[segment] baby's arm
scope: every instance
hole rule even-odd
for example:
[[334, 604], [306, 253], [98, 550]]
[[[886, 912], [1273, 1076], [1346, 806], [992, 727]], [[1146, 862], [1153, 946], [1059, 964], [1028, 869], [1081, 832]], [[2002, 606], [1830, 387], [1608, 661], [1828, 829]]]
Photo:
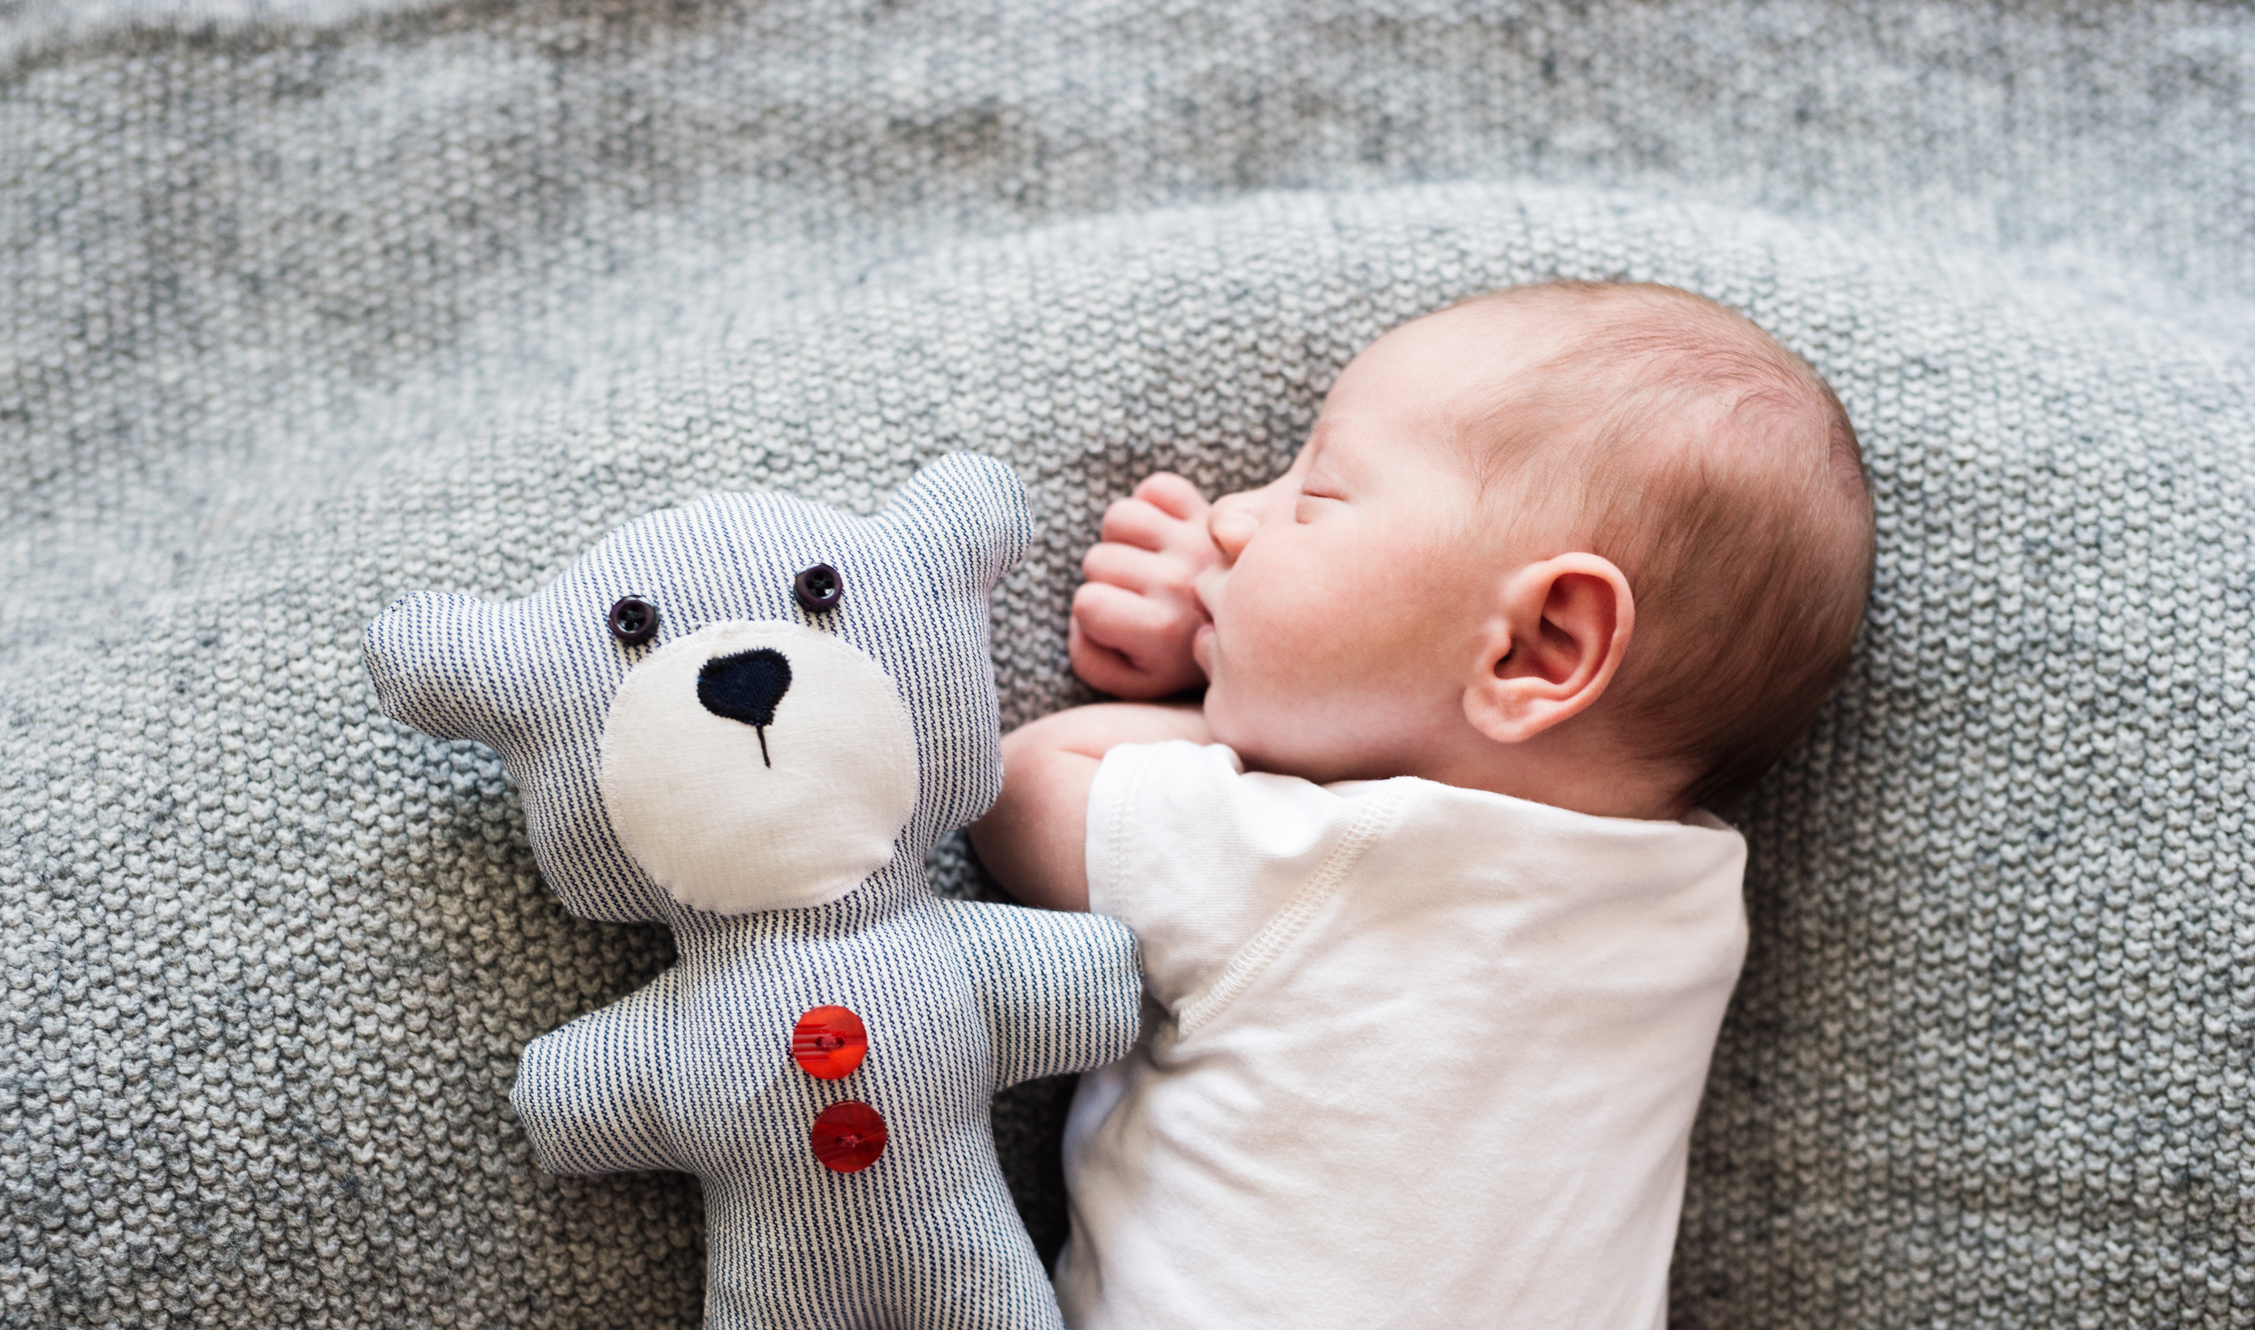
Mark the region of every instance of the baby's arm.
[[1196, 577], [1221, 559], [1208, 530], [1209, 504], [1186, 478], [1162, 471], [1145, 478], [1130, 497], [1112, 503], [1101, 520], [1100, 540], [1083, 555], [1084, 583], [1075, 594], [1067, 642], [1072, 666], [1081, 678], [1099, 691], [1134, 700], [1159, 699], [1205, 683], [1205, 675], [1192, 658], [1192, 640], [1208, 616], [1193, 587]]
[[[1067, 642], [1075, 673], [1096, 689], [1132, 699], [1161, 698], [1205, 682], [1191, 654], [1192, 641], [1207, 617], [1193, 585], [1198, 575], [1220, 560], [1206, 524], [1209, 506], [1190, 481], [1164, 471], [1147, 477], [1134, 492], [1106, 509], [1098, 542], [1083, 558], [1085, 582], [1075, 595]], [[1114, 745], [1180, 738], [1212, 742], [1196, 706], [1121, 703], [1072, 708], [1021, 727], [1003, 738], [1004, 790], [994, 807], [969, 830], [984, 865], [1010, 894], [1023, 903], [1054, 909], [1085, 910], [1088, 904], [1085, 846], [1087, 798], [1101, 757]]]
[[1115, 703], [1086, 706], [1055, 713], [1012, 731], [1001, 740], [1005, 775], [1003, 792], [991, 810], [970, 828], [971, 839], [988, 871], [1017, 901], [1045, 908], [1077, 911], [1089, 908], [1085, 849], [1089, 790], [1104, 754], [1116, 745], [1184, 739], [1203, 744], [1213, 741], [1200, 711], [1195, 705]]

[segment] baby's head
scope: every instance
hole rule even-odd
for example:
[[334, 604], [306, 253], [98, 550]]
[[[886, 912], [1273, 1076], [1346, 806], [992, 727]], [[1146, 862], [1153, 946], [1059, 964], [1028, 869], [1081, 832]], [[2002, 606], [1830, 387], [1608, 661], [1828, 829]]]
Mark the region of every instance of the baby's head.
[[1327, 780], [1414, 774], [1617, 816], [1667, 816], [1744, 790], [1793, 742], [1844, 672], [1870, 583], [1874, 523], [1855, 436], [1836, 398], [1812, 368], [1741, 316], [1688, 292], [1652, 285], [1564, 283], [1502, 290], [1402, 326], [1369, 347], [1339, 375], [1301, 457], [1272, 485], [1217, 502], [1210, 527], [1226, 561], [1198, 586], [1214, 624], [1195, 648], [1209, 675], [1208, 723], [1256, 766]]

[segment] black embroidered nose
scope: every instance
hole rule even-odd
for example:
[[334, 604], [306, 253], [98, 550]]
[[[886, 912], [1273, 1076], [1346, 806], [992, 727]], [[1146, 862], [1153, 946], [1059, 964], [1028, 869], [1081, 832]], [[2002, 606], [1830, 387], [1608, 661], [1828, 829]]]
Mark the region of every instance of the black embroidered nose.
[[770, 766], [763, 728], [773, 723], [776, 707], [791, 685], [791, 669], [785, 656], [771, 648], [760, 648], [711, 659], [699, 671], [698, 696], [701, 703], [714, 714], [753, 726], [758, 733], [764, 764]]

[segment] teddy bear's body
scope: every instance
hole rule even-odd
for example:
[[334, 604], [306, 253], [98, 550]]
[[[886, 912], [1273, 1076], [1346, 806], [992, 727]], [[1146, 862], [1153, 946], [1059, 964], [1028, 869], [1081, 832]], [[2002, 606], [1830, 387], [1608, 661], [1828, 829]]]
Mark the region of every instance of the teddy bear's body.
[[[1025, 1079], [1097, 1066], [1123, 1055], [1135, 1039], [1141, 994], [1132, 939], [1112, 921], [936, 898], [921, 867], [932, 841], [982, 812], [999, 788], [998, 733], [986, 634], [988, 592], [1027, 538], [1022, 491], [999, 463], [951, 456], [920, 472], [880, 516], [861, 520], [781, 495], [718, 495], [623, 527], [536, 595], [502, 606], [425, 592], [404, 597], [368, 630], [368, 657], [386, 712], [435, 735], [492, 743], [519, 782], [542, 871], [570, 909], [599, 919], [662, 919], [674, 932], [680, 958], [650, 986], [529, 1044], [511, 1098], [542, 1167], [559, 1174], [674, 1168], [700, 1177], [708, 1210], [708, 1326], [1056, 1326], [1051, 1291], [1002, 1181], [987, 1121], [993, 1091]], [[858, 1021], [848, 1059], [825, 1061], [840, 1040], [807, 1021], [838, 1007]]]
[[[1077, 918], [933, 898], [917, 866], [905, 866], [831, 907], [723, 918], [694, 933], [677, 932], [680, 961], [644, 990], [537, 1040], [527, 1048], [512, 1100], [544, 1168], [561, 1174], [666, 1168], [696, 1173], [703, 1182], [713, 1243], [708, 1275], [708, 1325], [1036, 1326], [1055, 1321], [1050, 1290], [1001, 1181], [988, 1124], [988, 1100], [998, 1086], [1112, 1060], [1132, 1037], [1133, 997], [1097, 961], [1112, 939]], [[789, 1056], [793, 1023], [805, 1012], [829, 1004], [854, 1010], [868, 1027], [869, 1055], [849, 1077], [826, 1083], [804, 1073]], [[820, 1164], [809, 1146], [809, 1127], [827, 1105], [851, 1099], [875, 1106], [886, 1125], [884, 1154], [865, 1171], [839, 1174]]]

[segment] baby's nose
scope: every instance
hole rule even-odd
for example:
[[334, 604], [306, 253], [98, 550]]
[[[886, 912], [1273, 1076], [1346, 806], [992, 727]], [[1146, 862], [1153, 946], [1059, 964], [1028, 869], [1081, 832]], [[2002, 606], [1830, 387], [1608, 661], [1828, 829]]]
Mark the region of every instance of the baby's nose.
[[1209, 535], [1226, 559], [1235, 561], [1257, 529], [1258, 519], [1252, 509], [1252, 495], [1245, 492], [1222, 496], [1214, 501], [1209, 513]]

